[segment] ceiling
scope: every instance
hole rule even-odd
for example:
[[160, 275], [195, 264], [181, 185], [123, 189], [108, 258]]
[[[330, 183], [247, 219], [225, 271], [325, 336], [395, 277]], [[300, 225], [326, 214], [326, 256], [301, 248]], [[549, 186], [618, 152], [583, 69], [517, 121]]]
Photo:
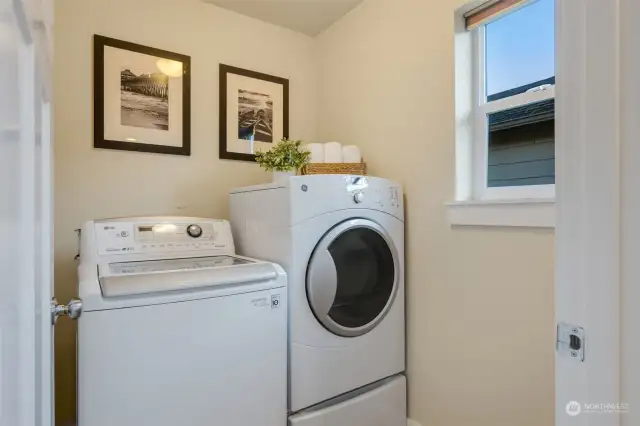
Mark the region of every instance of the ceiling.
[[203, 1], [267, 22], [294, 30], [312, 36], [317, 35], [337, 21], [352, 9], [364, 0], [203, 0]]

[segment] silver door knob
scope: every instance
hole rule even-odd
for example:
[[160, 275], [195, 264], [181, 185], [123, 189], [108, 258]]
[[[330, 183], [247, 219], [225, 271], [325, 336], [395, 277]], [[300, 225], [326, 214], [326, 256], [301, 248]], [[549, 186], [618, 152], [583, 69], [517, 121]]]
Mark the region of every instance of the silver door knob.
[[83, 304], [82, 300], [78, 299], [71, 299], [67, 305], [62, 305], [58, 304], [56, 299], [54, 298], [51, 303], [52, 324], [55, 324], [59, 316], [66, 316], [72, 319], [77, 319], [81, 316], [83, 309]]

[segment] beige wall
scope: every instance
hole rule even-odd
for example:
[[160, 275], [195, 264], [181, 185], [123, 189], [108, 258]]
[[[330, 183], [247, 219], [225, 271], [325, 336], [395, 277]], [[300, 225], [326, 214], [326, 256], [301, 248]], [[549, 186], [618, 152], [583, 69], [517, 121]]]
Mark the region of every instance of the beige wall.
[[320, 139], [355, 143], [361, 146], [373, 174], [397, 179], [404, 185], [407, 203], [407, 289], [409, 407], [411, 417], [426, 426], [529, 426], [552, 425], [554, 420], [554, 238], [551, 230], [471, 228], [450, 228], [443, 203], [454, 199], [454, 10], [465, 2], [460, 0], [368, 0], [319, 37], [318, 135]]
[[[231, 187], [268, 181], [270, 176], [260, 170], [256, 164], [218, 160], [218, 66], [219, 62], [290, 78], [290, 136], [310, 140], [315, 139], [315, 69], [313, 59], [313, 39], [193, 0], [57, 0], [55, 4], [55, 112], [55, 271], [56, 295], [61, 302], [77, 294], [75, 269], [76, 237], [73, 231], [85, 220], [101, 217], [153, 214], [197, 215], [227, 217], [227, 192]], [[192, 156], [186, 157], [92, 149], [92, 37], [95, 33], [189, 55], [192, 61]], [[57, 417], [59, 421], [73, 419], [75, 410], [75, 327], [68, 321], [61, 321], [56, 328], [56, 373]]]

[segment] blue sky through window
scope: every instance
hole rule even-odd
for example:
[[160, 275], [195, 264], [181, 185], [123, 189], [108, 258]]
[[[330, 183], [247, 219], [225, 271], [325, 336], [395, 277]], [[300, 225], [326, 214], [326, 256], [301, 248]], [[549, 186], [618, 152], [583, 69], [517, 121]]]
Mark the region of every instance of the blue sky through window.
[[554, 46], [554, 0], [539, 0], [534, 3], [491, 23], [486, 26], [486, 80], [488, 96], [551, 77], [555, 75]]

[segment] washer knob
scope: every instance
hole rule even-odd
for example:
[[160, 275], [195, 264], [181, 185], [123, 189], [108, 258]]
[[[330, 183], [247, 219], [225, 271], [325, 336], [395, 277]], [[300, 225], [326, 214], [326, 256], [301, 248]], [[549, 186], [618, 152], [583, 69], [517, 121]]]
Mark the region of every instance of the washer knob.
[[364, 193], [362, 192], [356, 192], [353, 197], [354, 202], [357, 204], [359, 204], [363, 202], [364, 200]]
[[201, 227], [200, 226], [196, 224], [192, 224], [187, 227], [187, 234], [193, 238], [197, 238], [201, 236], [203, 232]]

